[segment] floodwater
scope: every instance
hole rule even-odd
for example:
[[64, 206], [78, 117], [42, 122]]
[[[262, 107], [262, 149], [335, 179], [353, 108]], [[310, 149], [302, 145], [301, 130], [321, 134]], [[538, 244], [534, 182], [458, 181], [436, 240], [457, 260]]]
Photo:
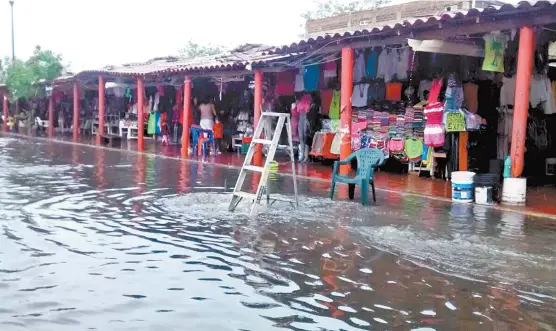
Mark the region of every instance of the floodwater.
[[[301, 197], [299, 212], [286, 204], [276, 203], [254, 219], [247, 218], [248, 206], [241, 204], [235, 213], [226, 212], [230, 197], [226, 192], [234, 185], [238, 170], [207, 164], [66, 144], [0, 137], [0, 330], [281, 330], [556, 330], [556, 227], [550, 221], [473, 205], [461, 205], [378, 191], [378, 206], [365, 207], [345, 200], [347, 188], [341, 186], [339, 200], [327, 200], [327, 183], [299, 180]], [[287, 195], [292, 191], [291, 177], [273, 176], [272, 191]], [[256, 187], [256, 178], [248, 178], [246, 185]]]

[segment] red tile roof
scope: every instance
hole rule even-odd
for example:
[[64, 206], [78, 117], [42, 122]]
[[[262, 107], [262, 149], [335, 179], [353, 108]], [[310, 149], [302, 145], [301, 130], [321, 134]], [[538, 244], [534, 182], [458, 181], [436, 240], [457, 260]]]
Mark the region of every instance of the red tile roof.
[[[475, 22], [483, 22], [483, 18], [485, 19], [493, 17], [513, 17], [520, 14], [530, 14], [534, 12], [544, 12], [547, 10], [553, 11], [556, 16], [556, 3], [553, 1], [521, 1], [518, 5], [506, 4], [498, 8], [491, 7], [480, 9], [473, 9], [466, 11], [446, 12], [436, 16], [431, 16], [424, 18], [414, 18], [405, 20], [392, 25], [387, 25], [379, 28], [356, 30], [349, 32], [332, 34], [328, 33], [315, 37], [308, 38], [291, 44], [276, 48], [269, 53], [275, 53], [300, 52], [311, 46], [321, 46], [333, 42], [361, 36], [368, 37], [378, 36], [402, 30], [432, 27], [436, 26], [438, 30], [442, 29], [442, 22], [453, 23], [465, 19], [479, 18], [480, 20]], [[535, 24], [534, 20], [530, 23]]]

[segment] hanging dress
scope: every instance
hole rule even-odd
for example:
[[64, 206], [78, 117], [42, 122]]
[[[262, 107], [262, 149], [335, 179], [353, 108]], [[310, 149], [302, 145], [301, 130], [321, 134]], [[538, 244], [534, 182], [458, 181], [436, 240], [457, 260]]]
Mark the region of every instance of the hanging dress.
[[424, 131], [424, 145], [432, 147], [440, 147], [444, 145], [445, 134], [445, 130], [442, 124], [443, 114], [444, 108], [442, 103], [437, 101], [442, 85], [442, 79], [440, 78], [432, 82], [431, 90], [430, 90], [428, 103], [424, 110], [426, 117], [426, 123]]
[[148, 135], [152, 135], [156, 134], [157, 119], [156, 112], [150, 112], [149, 115], [147, 129], [147, 133]]

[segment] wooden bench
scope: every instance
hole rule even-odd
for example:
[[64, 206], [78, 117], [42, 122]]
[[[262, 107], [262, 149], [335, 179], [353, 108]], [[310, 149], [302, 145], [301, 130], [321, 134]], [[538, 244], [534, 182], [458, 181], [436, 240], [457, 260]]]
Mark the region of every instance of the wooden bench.
[[104, 134], [106, 135], [101, 135], [101, 143], [103, 146], [114, 147], [121, 147], [121, 137], [118, 135], [110, 135]]

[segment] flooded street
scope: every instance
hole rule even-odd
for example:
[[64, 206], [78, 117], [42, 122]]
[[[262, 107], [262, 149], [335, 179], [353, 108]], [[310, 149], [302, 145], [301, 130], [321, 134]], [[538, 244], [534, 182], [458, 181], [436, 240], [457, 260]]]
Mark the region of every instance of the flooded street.
[[[328, 200], [328, 183], [300, 180], [300, 211], [278, 202], [252, 221], [247, 217], [248, 207], [243, 202], [235, 213], [228, 213], [229, 194], [238, 174], [238, 169], [208, 164], [59, 143], [0, 137], [0, 299], [0, 330], [24, 330], [344, 330], [556, 330], [556, 222], [475, 205], [464, 205], [377, 191], [377, 206], [365, 207], [347, 200], [347, 187], [340, 187], [340, 199]], [[273, 176], [272, 191], [287, 195], [292, 192], [291, 177]], [[256, 177], [245, 181], [256, 188]]]

